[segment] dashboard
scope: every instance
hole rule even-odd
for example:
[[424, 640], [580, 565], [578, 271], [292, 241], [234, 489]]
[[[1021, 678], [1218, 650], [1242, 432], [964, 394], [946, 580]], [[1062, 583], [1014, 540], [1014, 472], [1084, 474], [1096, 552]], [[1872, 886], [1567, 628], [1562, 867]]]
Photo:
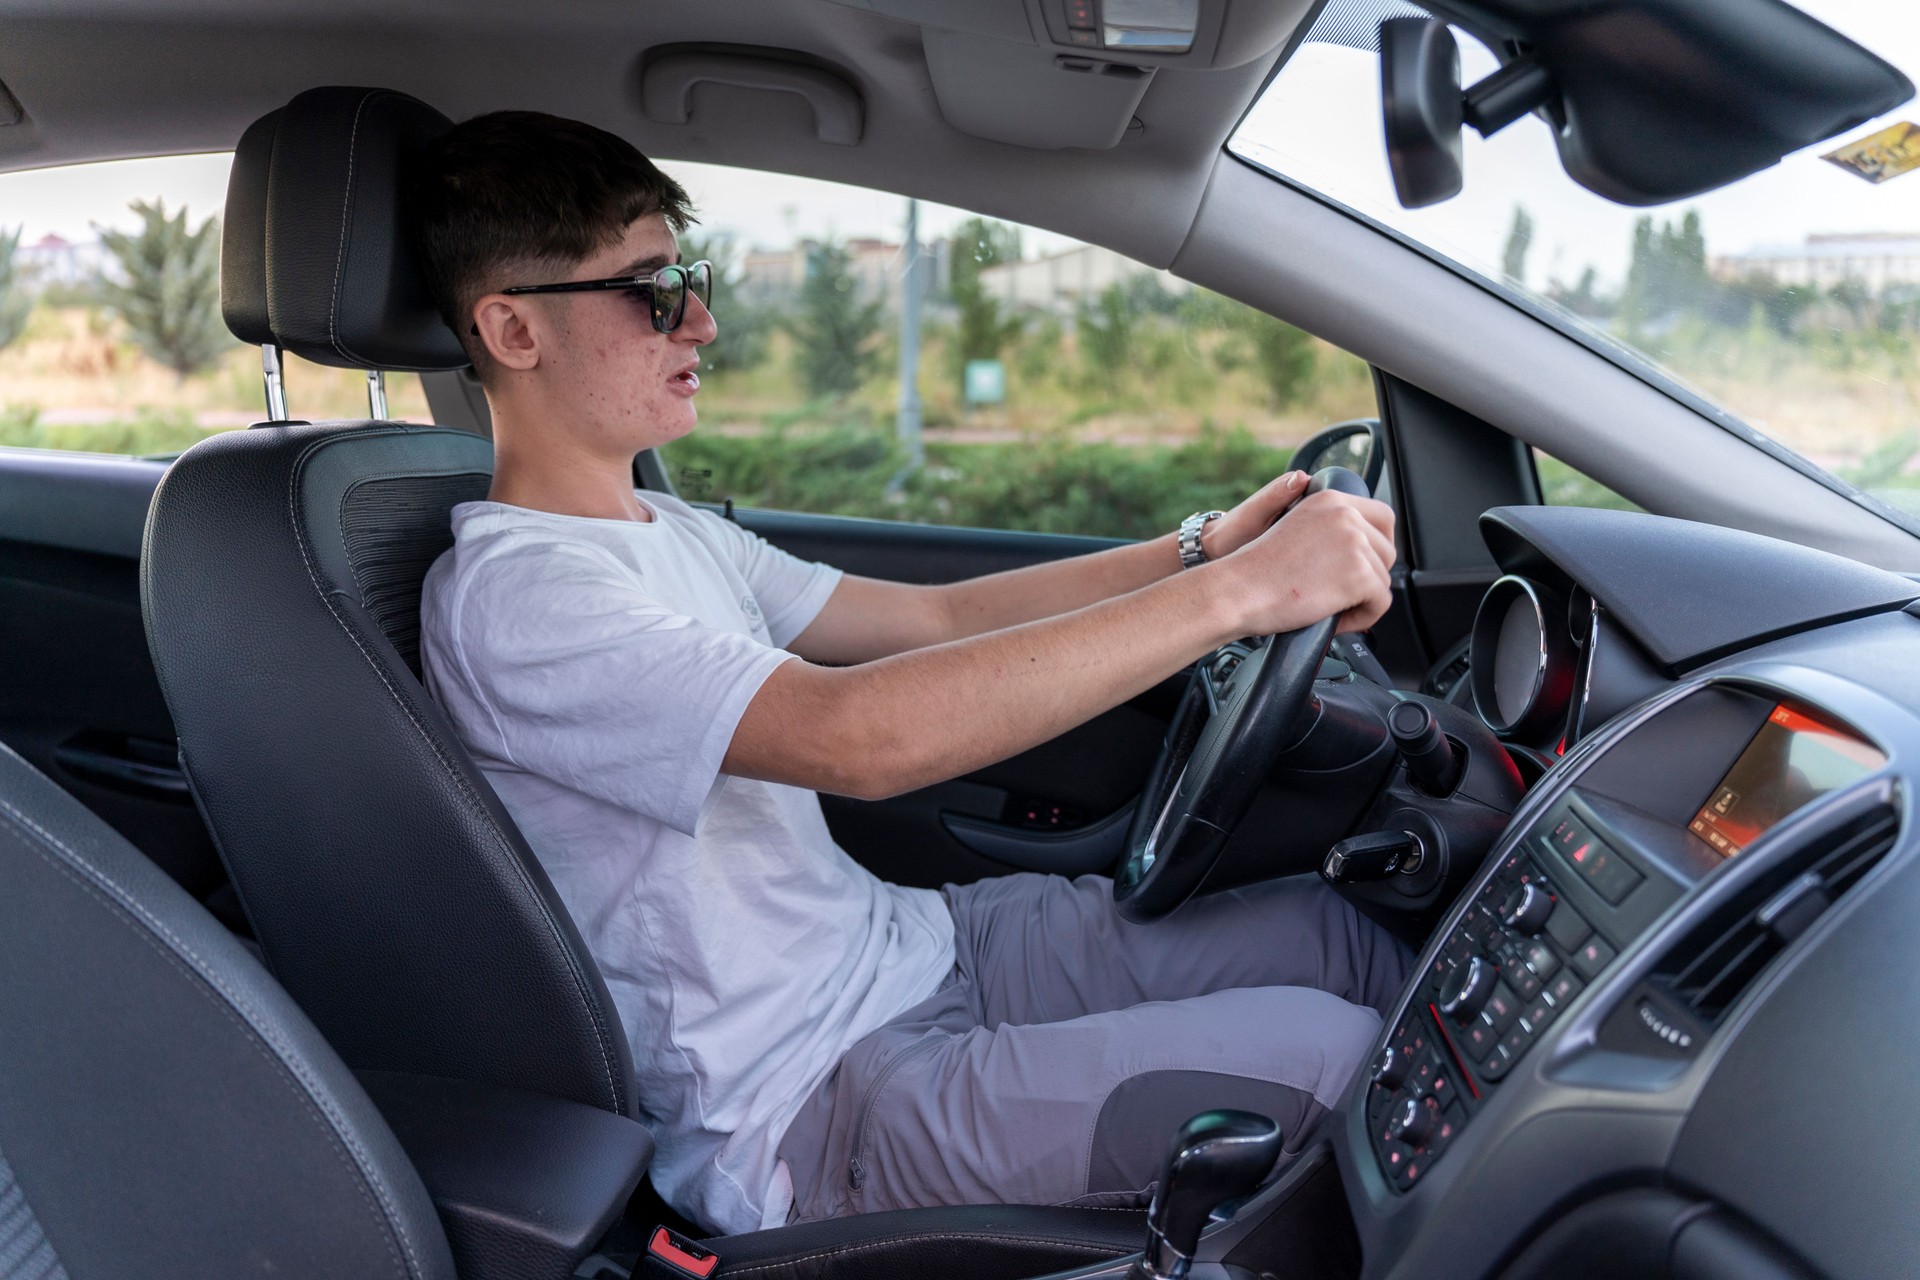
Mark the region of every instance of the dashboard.
[[1920, 1043], [1920, 839], [1911, 814], [1920, 727], [1920, 584], [1772, 539], [1634, 513], [1515, 507], [1488, 513], [1482, 528], [1504, 574], [1485, 595], [1474, 631], [1468, 678], [1481, 720], [1515, 754], [1532, 753], [1542, 769], [1499, 840], [1440, 921], [1336, 1121], [1332, 1152], [1365, 1278], [1646, 1276], [1690, 1280], [1911, 1276], [1920, 1257], [1920, 1216], [1911, 1212], [1920, 1112], [1905, 1102]]

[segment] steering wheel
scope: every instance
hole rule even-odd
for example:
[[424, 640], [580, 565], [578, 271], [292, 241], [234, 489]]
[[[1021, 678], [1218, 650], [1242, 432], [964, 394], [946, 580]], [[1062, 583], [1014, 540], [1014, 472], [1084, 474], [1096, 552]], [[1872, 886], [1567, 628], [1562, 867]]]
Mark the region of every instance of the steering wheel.
[[[1115, 903], [1122, 917], [1139, 923], [1161, 919], [1185, 902], [1206, 878], [1283, 750], [1293, 744], [1336, 621], [1330, 618], [1292, 632], [1273, 636], [1259, 649], [1229, 644], [1197, 665], [1132, 819], [1126, 851], [1112, 881]], [[1370, 497], [1365, 481], [1349, 469], [1329, 466], [1314, 475], [1303, 497], [1328, 489]]]

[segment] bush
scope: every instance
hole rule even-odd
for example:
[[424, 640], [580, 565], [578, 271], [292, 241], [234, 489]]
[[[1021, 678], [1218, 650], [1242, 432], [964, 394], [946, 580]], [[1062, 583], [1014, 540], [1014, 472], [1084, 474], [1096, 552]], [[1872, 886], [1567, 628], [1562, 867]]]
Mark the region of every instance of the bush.
[[928, 467], [908, 477], [902, 490], [889, 492], [889, 485], [905, 461], [891, 435], [879, 429], [844, 426], [821, 431], [778, 429], [752, 437], [697, 433], [666, 446], [666, 463], [687, 496], [715, 501], [729, 497], [742, 506], [1004, 529], [1140, 539], [1166, 533], [1193, 510], [1230, 506], [1285, 469], [1288, 453], [1262, 444], [1244, 430], [1208, 431], [1178, 446], [1131, 447], [1039, 436], [1017, 444], [960, 444], [928, 442]]
[[0, 409], [0, 446], [35, 448], [134, 456], [173, 456], [211, 434], [197, 425], [189, 413], [142, 408], [133, 419], [95, 423], [49, 424], [42, 421], [37, 406], [8, 405]]

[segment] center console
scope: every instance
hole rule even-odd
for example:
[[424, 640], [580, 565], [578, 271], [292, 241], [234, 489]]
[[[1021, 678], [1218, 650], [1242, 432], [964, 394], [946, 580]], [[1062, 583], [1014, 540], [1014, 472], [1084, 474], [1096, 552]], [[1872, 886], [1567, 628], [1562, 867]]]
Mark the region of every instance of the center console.
[[[1859, 735], [1810, 706], [1731, 686], [1706, 686], [1667, 707], [1595, 758], [1538, 811], [1478, 884], [1433, 951], [1374, 1063], [1364, 1099], [1368, 1147], [1386, 1185], [1403, 1196], [1427, 1180], [1522, 1064], [1567, 1020], [1572, 1006], [1696, 884], [1814, 799], [1858, 781], [1885, 764], [1885, 756]], [[1653, 972], [1610, 1011], [1600, 1041], [1657, 1059], [1685, 1060], [1710, 1030], [1714, 1011], [1692, 997], [1739, 967], [1765, 963], [1751, 950], [1687, 961], [1702, 972]], [[1814, 873], [1798, 867], [1760, 911], [1762, 921], [1797, 909], [1785, 897]]]

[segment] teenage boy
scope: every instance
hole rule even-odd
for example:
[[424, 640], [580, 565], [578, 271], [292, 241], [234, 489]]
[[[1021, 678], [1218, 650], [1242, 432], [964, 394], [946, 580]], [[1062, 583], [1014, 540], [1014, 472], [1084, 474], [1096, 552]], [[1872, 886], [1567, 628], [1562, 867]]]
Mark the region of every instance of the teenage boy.
[[937, 891], [881, 883], [833, 843], [816, 792], [879, 799], [962, 775], [1041, 743], [1142, 692], [1234, 637], [1290, 631], [1328, 616], [1361, 630], [1387, 608], [1393, 517], [1384, 505], [1328, 492], [1297, 503], [1305, 477], [1286, 474], [1199, 529], [1200, 555], [1166, 538], [938, 588], [876, 582], [796, 559], [726, 521], [630, 483], [632, 457], [693, 429], [701, 346], [715, 337], [706, 264], [679, 265], [675, 235], [691, 220], [687, 194], [627, 143], [594, 127], [531, 113], [496, 113], [461, 124], [430, 149], [409, 194], [434, 294], [471, 356], [491, 407], [497, 466], [488, 500], [454, 509], [454, 544], [429, 573], [422, 609], [425, 677], [539, 857], [595, 956], [631, 1039], [643, 1108], [659, 1143], [652, 1177], [668, 1201], [710, 1230], [733, 1232], [846, 1213], [941, 1203], [1138, 1203], [1177, 1124], [1208, 1105], [1248, 1105], [1275, 1116], [1296, 1149], [1349, 1082], [1408, 966], [1405, 950], [1315, 881], [1282, 881], [1200, 899], [1151, 928], [1117, 920], [1108, 879], [1015, 875]]

